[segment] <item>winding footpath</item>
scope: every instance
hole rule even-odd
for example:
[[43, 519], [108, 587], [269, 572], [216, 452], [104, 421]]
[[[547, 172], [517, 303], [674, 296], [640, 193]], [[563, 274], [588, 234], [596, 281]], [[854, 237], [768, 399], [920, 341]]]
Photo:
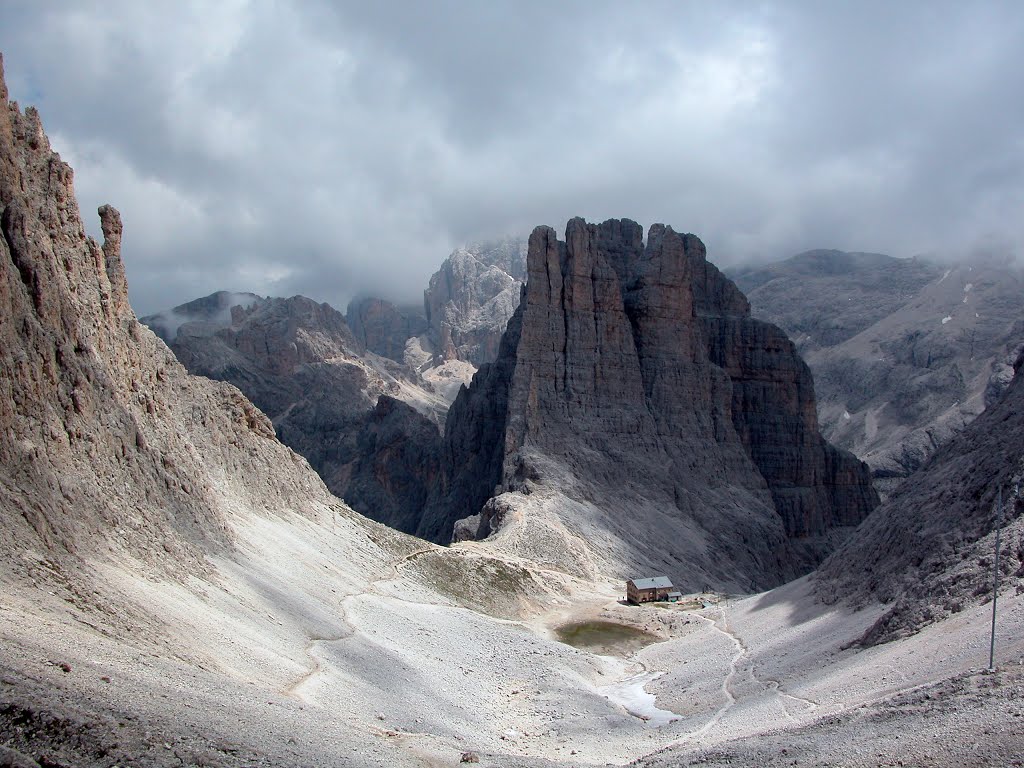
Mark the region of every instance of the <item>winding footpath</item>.
[[730, 662], [727, 674], [723, 678], [721, 689], [725, 702], [702, 727], [681, 737], [675, 744], [683, 744], [695, 738], [702, 736], [715, 727], [735, 704], [737, 699], [732, 690], [732, 682], [737, 673], [737, 666], [747, 653], [747, 649], [736, 635], [728, 630], [726, 614], [724, 608], [720, 610], [723, 627], [719, 627], [716, 621], [697, 613], [692, 614], [697, 618], [708, 624], [711, 628], [728, 638], [734, 646], [736, 651]]
[[[806, 719], [797, 716], [801, 714], [805, 716], [816, 711], [819, 706], [815, 701], [786, 692], [782, 689], [780, 681], [772, 679], [759, 679], [755, 673], [753, 663], [749, 661], [749, 650], [741, 638], [729, 628], [726, 608], [719, 608], [719, 615], [716, 620], [697, 613], [691, 614], [708, 625], [714, 630], [728, 638], [735, 650], [721, 684], [721, 690], [724, 702], [704, 725], [678, 739], [674, 744], [681, 745], [703, 736], [719, 725], [737, 703], [740, 697], [737, 688], [737, 682], [742, 670], [749, 675], [750, 681], [761, 688], [760, 692], [744, 694], [746, 698], [768, 695], [775, 698], [779, 709], [785, 718], [794, 724]], [[799, 705], [799, 711], [795, 712], [790, 709], [795, 705]]]
[[355, 635], [355, 630], [347, 620], [346, 607], [347, 601], [371, 592], [377, 593], [376, 586], [381, 583], [395, 580], [399, 578], [403, 569], [413, 560], [422, 555], [433, 551], [434, 547], [424, 547], [408, 553], [389, 564], [391, 572], [370, 581], [362, 591], [346, 595], [339, 602], [340, 615], [339, 620], [344, 629], [335, 635], [328, 636], [310, 635], [303, 651], [310, 663], [306, 672], [283, 689], [284, 694], [293, 698], [305, 700], [301, 690], [310, 684], [323, 670], [323, 664], [319, 652], [321, 646], [343, 641]]

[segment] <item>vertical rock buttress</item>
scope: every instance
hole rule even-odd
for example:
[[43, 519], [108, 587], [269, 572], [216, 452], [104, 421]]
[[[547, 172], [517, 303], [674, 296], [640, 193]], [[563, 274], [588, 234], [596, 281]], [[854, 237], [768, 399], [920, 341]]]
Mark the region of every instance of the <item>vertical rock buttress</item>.
[[817, 430], [812, 377], [790, 342], [777, 327], [752, 319], [744, 295], [708, 261], [703, 243], [695, 235], [680, 235], [664, 225], [652, 225], [645, 244], [641, 226], [624, 218], [595, 225], [573, 218], [562, 242], [548, 226], [535, 229], [529, 241], [528, 281], [495, 363], [481, 368], [469, 388], [460, 393], [447, 419], [445, 475], [424, 522], [450, 531], [456, 519], [478, 513], [494, 493], [559, 484], [552, 461], [590, 489], [585, 494], [628, 523], [631, 498], [655, 503], [678, 525], [679, 534], [713, 542], [710, 551], [740, 543], [752, 583], [765, 587], [814, 567], [849, 526], [856, 525], [878, 503], [866, 467], [853, 456], [829, 446]]

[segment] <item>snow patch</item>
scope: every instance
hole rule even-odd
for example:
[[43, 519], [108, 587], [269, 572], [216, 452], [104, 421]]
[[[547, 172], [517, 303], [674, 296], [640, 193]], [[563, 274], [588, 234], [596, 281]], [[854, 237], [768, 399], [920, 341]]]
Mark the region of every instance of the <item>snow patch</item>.
[[952, 320], [952, 316], [947, 316], [943, 318], [942, 318], [941, 322], [943, 325], [947, 323]]
[[844, 410], [842, 417], [845, 420], [849, 420], [851, 419], [851, 415], [848, 411]]
[[620, 705], [630, 714], [656, 726], [666, 725], [682, 717], [671, 711], [657, 708], [655, 704], [656, 696], [645, 691], [645, 685], [661, 676], [664, 672], [644, 672], [610, 685], [597, 687], [598, 692], [614, 703]]
[[973, 287], [973, 283], [968, 282], [964, 287], [964, 291], [965, 293], [970, 291]]
[[942, 282], [948, 277], [951, 272], [952, 271], [947, 269], [939, 280], [938, 283]]

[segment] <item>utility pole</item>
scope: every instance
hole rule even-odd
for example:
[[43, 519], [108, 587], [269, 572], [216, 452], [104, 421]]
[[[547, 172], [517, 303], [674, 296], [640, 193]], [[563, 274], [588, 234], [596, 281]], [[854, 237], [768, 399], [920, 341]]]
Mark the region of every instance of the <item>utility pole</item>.
[[1003, 511], [1002, 506], [1002, 489], [1000, 485], [998, 492], [997, 514], [993, 579], [992, 617], [991, 626], [989, 671], [994, 671], [994, 661], [996, 618], [999, 578], [1000, 535], [1002, 526]]

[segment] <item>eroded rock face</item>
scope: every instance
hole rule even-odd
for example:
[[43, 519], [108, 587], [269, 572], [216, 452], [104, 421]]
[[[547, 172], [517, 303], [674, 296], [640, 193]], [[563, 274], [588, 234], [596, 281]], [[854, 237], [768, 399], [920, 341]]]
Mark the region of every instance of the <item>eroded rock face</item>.
[[[576, 218], [567, 225], [565, 243], [547, 226], [536, 229], [529, 240], [528, 283], [495, 362], [481, 367], [468, 390], [462, 392], [449, 413], [446, 431], [446, 479], [428, 520], [451, 532], [456, 519], [482, 512], [479, 534], [491, 532], [484, 503], [497, 491], [534, 492], [573, 477], [579, 486], [575, 493], [604, 510], [606, 527], [632, 542], [632, 563], [669, 564], [680, 579], [694, 581], [687, 567], [721, 583], [768, 586], [810, 569], [829, 549], [838, 534], [861, 521], [877, 501], [865, 467], [851, 456], [827, 446], [817, 430], [811, 375], [781, 330], [751, 318], [745, 297], [707, 261], [701, 240], [660, 225], [652, 227], [645, 246], [640, 226], [628, 220], [611, 220], [595, 226]], [[728, 576], [716, 558], [727, 558], [734, 573]]]
[[771, 489], [774, 505], [784, 522], [788, 536], [799, 540], [826, 535], [832, 529], [856, 526], [878, 502], [865, 465], [825, 441], [818, 430], [813, 381], [810, 371], [784, 333], [776, 326], [749, 318], [749, 314], [721, 312], [708, 305], [698, 311], [710, 361], [724, 370], [732, 381], [732, 421], [745, 448]]
[[420, 525], [421, 513], [440, 473], [441, 459], [441, 440], [436, 424], [402, 401], [382, 394], [374, 409], [364, 416], [357, 434], [353, 461], [346, 468], [345, 499], [355, 510], [367, 510], [364, 514], [397, 530], [415, 534]]
[[526, 266], [526, 243], [520, 239], [508, 239], [466, 246], [453, 252], [432, 277], [424, 294], [424, 303], [431, 340], [437, 361], [462, 360], [477, 366], [495, 359], [502, 333], [518, 302], [520, 285], [525, 278]]
[[[424, 386], [413, 371], [392, 360], [370, 353], [349, 327], [343, 315], [331, 307], [300, 296], [285, 299], [256, 297], [239, 304], [229, 303], [237, 295], [222, 292], [160, 314], [159, 318], [196, 318], [179, 324], [170, 347], [189, 372], [234, 384], [270, 418], [279, 439], [305, 457], [332, 491], [365, 515], [411, 533], [416, 530], [423, 505], [422, 485], [436, 476], [440, 437], [438, 424], [443, 422], [447, 402]], [[416, 407], [395, 405], [392, 397], [412, 402]], [[388, 405], [389, 418], [383, 421], [380, 400]], [[404, 437], [399, 435], [399, 423], [409, 428]], [[408, 463], [389, 461], [398, 456]]]
[[6, 595], [19, 586], [58, 597], [77, 620], [117, 627], [124, 620], [136, 633], [151, 620], [135, 616], [112, 580], [93, 576], [97, 563], [137, 563], [150, 578], [181, 579], [206, 572], [209, 554], [230, 552], [233, 542], [225, 511], [229, 507], [258, 517], [294, 510], [311, 518], [344, 510], [300, 457], [277, 442], [271, 422], [234, 387], [189, 376], [164, 345], [136, 319], [130, 308], [120, 251], [122, 224], [116, 209], [106, 205], [98, 209], [105, 241], [100, 245], [86, 235], [74, 195], [71, 170], [51, 149], [36, 112], [8, 102], [0, 65], [0, 415], [0, 583]]

